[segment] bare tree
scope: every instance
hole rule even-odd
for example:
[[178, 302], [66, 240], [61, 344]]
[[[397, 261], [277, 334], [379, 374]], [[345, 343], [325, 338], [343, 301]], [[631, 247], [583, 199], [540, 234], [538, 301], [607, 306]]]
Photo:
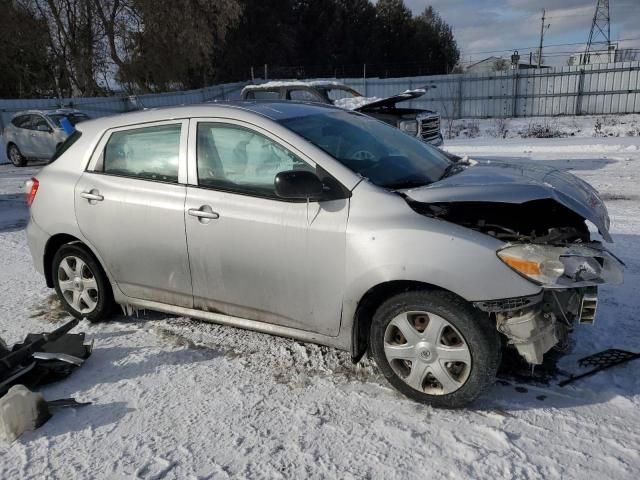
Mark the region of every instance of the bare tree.
[[[92, 0], [18, 0], [19, 4], [44, 20], [48, 24], [49, 39], [51, 51], [55, 60], [55, 66], [59, 71], [57, 76], [59, 81], [60, 93], [69, 93], [73, 95], [97, 95], [102, 94], [103, 90], [97, 82], [98, 72], [105, 68], [101, 42], [103, 34], [95, 14], [94, 4]], [[69, 86], [71, 92], [63, 92], [65, 84]]]
[[460, 90], [461, 86], [460, 81], [454, 82], [447, 82], [439, 85], [437, 90], [440, 94], [438, 98], [440, 106], [441, 117], [446, 121], [446, 138], [450, 139], [454, 138], [453, 129], [454, 121], [461, 116], [461, 101]]

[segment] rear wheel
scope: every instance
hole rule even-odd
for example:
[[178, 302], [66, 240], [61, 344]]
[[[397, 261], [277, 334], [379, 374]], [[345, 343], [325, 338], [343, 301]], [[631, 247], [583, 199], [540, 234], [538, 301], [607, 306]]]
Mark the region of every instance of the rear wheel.
[[387, 379], [395, 388], [412, 399], [438, 407], [455, 408], [464, 406], [474, 400], [494, 382], [501, 355], [499, 334], [487, 316], [479, 314], [472, 306], [453, 294], [441, 291], [414, 291], [393, 296], [381, 305], [374, 316], [370, 334], [370, 344], [373, 357]]
[[65, 244], [57, 251], [52, 261], [52, 276], [56, 292], [65, 309], [76, 318], [85, 318], [93, 322], [104, 320], [112, 313], [114, 303], [110, 284], [100, 265], [91, 253], [82, 244]]
[[13, 165], [17, 167], [21, 167], [25, 166], [27, 162], [25, 157], [21, 153], [17, 145], [10, 143], [7, 149], [7, 154]]

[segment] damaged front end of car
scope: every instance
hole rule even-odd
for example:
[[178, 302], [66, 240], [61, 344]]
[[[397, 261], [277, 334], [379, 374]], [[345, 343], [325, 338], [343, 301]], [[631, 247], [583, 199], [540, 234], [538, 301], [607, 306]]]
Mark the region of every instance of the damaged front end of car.
[[496, 162], [469, 162], [454, 175], [428, 186], [401, 192], [412, 209], [420, 214], [460, 225], [493, 237], [505, 243], [496, 251], [497, 258], [521, 276], [540, 287], [540, 292], [533, 296], [473, 302], [474, 306], [493, 317], [499, 330], [529, 364], [541, 364], [545, 353], [554, 348], [562, 350], [568, 347], [570, 333], [576, 324], [594, 324], [598, 299], [597, 290], [601, 284], [622, 284], [624, 264], [600, 242], [593, 239], [587, 223], [594, 225], [604, 240], [611, 242], [608, 212], [594, 188], [571, 174], [535, 164], [507, 164]]

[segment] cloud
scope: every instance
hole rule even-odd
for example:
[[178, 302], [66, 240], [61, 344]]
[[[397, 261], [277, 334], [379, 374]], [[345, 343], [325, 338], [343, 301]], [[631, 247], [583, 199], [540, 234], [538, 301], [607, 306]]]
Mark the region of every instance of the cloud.
[[[545, 24], [550, 25], [545, 34], [545, 53], [549, 64], [564, 64], [570, 54], [583, 50], [588, 37], [595, 8], [596, 0], [405, 0], [406, 5], [417, 15], [431, 4], [453, 28], [464, 62], [476, 61], [491, 55], [508, 56], [513, 49], [518, 49], [525, 55], [534, 50], [539, 43], [542, 9], [546, 9], [546, 17]], [[640, 7], [637, 0], [617, 0], [610, 5], [612, 40], [623, 38], [640, 38]], [[620, 47], [640, 48], [640, 40], [621, 42]], [[554, 47], [553, 44], [576, 44]]]

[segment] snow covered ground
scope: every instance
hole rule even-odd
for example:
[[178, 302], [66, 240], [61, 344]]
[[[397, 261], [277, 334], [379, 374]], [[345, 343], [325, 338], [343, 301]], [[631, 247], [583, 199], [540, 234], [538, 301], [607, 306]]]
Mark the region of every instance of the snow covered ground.
[[[619, 367], [567, 387], [521, 384], [498, 384], [473, 407], [459, 411], [433, 410], [402, 397], [386, 384], [369, 361], [353, 367], [346, 352], [187, 319], [149, 313], [139, 318], [115, 317], [111, 323], [91, 325], [83, 321], [79, 328], [95, 341], [95, 351], [84, 367], [64, 381], [43, 389], [46, 399], [74, 396], [93, 405], [57, 414], [39, 430], [25, 434], [10, 447], [0, 446], [0, 479], [77, 478], [381, 478], [503, 478], [636, 479], [640, 477], [640, 391], [639, 362]], [[597, 325], [577, 328], [574, 352], [561, 360], [560, 368], [575, 370], [577, 358], [611, 347], [640, 350], [639, 298], [636, 293], [640, 278], [640, 138], [495, 139], [487, 137], [447, 142], [446, 149], [478, 158], [497, 157], [515, 162], [530, 159], [572, 171], [600, 189], [611, 213], [615, 243], [611, 248], [627, 262], [626, 283], [619, 288], [603, 288]], [[51, 329], [67, 317], [32, 266], [26, 244], [24, 228], [28, 215], [23, 199], [23, 181], [38, 171], [38, 165], [20, 169], [0, 164], [0, 335], [11, 345], [28, 333]]]

